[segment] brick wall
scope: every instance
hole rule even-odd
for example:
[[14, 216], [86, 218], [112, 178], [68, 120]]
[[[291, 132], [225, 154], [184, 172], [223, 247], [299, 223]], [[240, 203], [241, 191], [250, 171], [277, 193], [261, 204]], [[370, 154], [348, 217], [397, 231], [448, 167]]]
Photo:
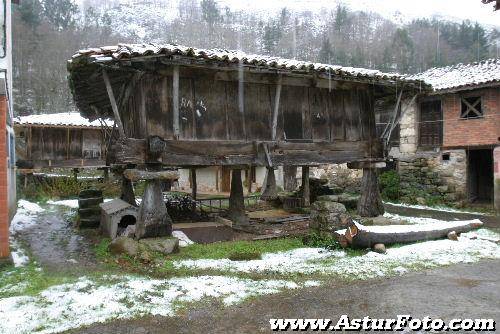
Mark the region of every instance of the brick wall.
[[0, 95], [0, 259], [5, 258], [9, 256], [9, 228], [8, 205], [7, 165], [7, 158], [6, 127], [7, 105], [7, 101], [5, 95]]
[[495, 88], [481, 89], [465, 92], [474, 96], [478, 95], [482, 96], [482, 104], [484, 117], [475, 119], [461, 119], [461, 93], [445, 95], [443, 99], [443, 114], [444, 126], [443, 147], [461, 147], [487, 145], [496, 145], [500, 144], [500, 86]]

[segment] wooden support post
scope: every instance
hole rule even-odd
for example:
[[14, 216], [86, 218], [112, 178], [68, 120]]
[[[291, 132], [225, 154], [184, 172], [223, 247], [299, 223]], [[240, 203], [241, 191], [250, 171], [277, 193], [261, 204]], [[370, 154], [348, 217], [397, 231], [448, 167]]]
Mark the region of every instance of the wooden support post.
[[122, 174], [121, 177], [122, 177], [121, 194], [120, 198], [126, 202], [134, 206], [137, 206], [132, 181], [131, 181]]
[[252, 183], [253, 179], [252, 178], [253, 174], [252, 172], [254, 167], [250, 167], [250, 169], [248, 169], [247, 186], [247, 191], [249, 196], [252, 192]]
[[297, 181], [296, 177], [297, 173], [297, 167], [295, 166], [285, 166], [287, 165], [283, 166], [283, 176], [284, 190], [287, 191], [292, 192], [296, 190], [297, 186]]
[[66, 142], [66, 159], [69, 160], [70, 156], [70, 130], [71, 129], [67, 128], [66, 135], [67, 135]]
[[277, 132], [277, 128], [279, 109], [281, 92], [282, 84], [282, 79], [281, 74], [278, 79], [278, 82], [276, 88], [275, 96], [275, 100], [273, 112], [272, 127], [272, 140], [276, 140]]
[[309, 173], [309, 166], [302, 166], [302, 189], [303, 203], [304, 207], [309, 207], [310, 205], [310, 194]]
[[193, 200], [196, 200], [197, 188], [196, 170], [195, 168], [191, 168], [190, 170], [191, 188], [192, 192], [191, 193]]
[[103, 70], [103, 77], [107, 91], [110, 102], [114, 116], [114, 120], [117, 125], [119, 131], [120, 137], [124, 138], [125, 134], [122, 122], [120, 117], [119, 112], [110, 81], [109, 77], [106, 70]]
[[174, 136], [177, 140], [179, 137], [180, 132], [179, 117], [179, 67], [180, 66], [176, 65], [173, 68], [173, 128]]
[[233, 169], [231, 173], [231, 185], [229, 203], [229, 208], [228, 215], [229, 219], [236, 223], [243, 224], [248, 223], [248, 219], [245, 214], [245, 210], [243, 189], [241, 175], [241, 169]]
[[361, 189], [361, 196], [358, 203], [358, 215], [365, 217], [375, 217], [384, 214], [384, 209], [379, 189], [378, 174], [378, 169], [374, 168], [364, 168], [363, 173]]
[[277, 199], [278, 195], [275, 176], [274, 169], [271, 167], [267, 167], [266, 170], [266, 181], [265, 188], [261, 196], [261, 199], [267, 201], [272, 201]]
[[156, 179], [146, 179], [146, 185], [141, 204], [139, 208], [136, 226], [135, 237], [139, 239], [151, 237], [155, 237], [170, 236], [172, 232], [172, 220], [168, 214], [166, 206], [164, 202], [160, 184], [160, 180]]

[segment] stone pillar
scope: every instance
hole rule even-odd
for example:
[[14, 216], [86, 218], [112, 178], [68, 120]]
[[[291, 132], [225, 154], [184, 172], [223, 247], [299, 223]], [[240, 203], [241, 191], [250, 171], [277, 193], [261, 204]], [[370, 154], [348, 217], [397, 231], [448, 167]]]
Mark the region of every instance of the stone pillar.
[[296, 177], [297, 173], [297, 167], [295, 166], [283, 166], [283, 187], [285, 191], [289, 191], [292, 192], [296, 190], [297, 186], [297, 181]]
[[302, 166], [302, 191], [303, 203], [304, 207], [309, 207], [310, 205], [310, 194], [309, 173], [309, 166]]
[[163, 200], [163, 196], [162, 194], [160, 180], [156, 179], [146, 179], [146, 185], [141, 204], [139, 208], [136, 226], [136, 230], [135, 235], [137, 239], [152, 237], [170, 236], [172, 232], [172, 220], [168, 214], [166, 206]]
[[498, 214], [499, 212], [500, 215], [500, 145], [493, 150], [494, 178], [494, 206]]
[[229, 203], [229, 208], [228, 215], [229, 219], [236, 223], [247, 223], [248, 220], [245, 214], [245, 210], [243, 188], [241, 176], [241, 169], [233, 169], [231, 172], [231, 183]]
[[267, 201], [271, 201], [277, 199], [278, 195], [275, 176], [274, 169], [269, 167], [266, 171], [266, 178], [265, 180], [266, 182], [264, 190], [261, 196], [261, 199]]
[[134, 206], [137, 206], [132, 181], [126, 178], [122, 175], [121, 195], [120, 198], [121, 199], [130, 204]]
[[417, 151], [418, 147], [418, 122], [417, 124], [418, 116], [418, 105], [416, 101], [415, 101], [410, 105], [411, 100], [402, 101], [401, 107], [404, 112], [400, 120], [400, 147], [399, 147], [401, 154], [405, 155], [409, 155], [413, 154]]

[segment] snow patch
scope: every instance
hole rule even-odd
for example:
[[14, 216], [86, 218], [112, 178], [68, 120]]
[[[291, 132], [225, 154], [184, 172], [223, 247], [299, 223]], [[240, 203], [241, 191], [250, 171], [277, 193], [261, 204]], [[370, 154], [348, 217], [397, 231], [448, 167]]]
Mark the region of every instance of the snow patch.
[[415, 205], [403, 203], [383, 202], [394, 206], [403, 207], [417, 209], [426, 210], [447, 212], [454, 213], [463, 213], [479, 215], [485, 215], [485, 213], [468, 211], [463, 211], [447, 207], [438, 206], [434, 207], [427, 206], [421, 205]]
[[36, 223], [35, 219], [37, 214], [46, 211], [37, 204], [26, 200], [22, 199], [18, 201], [18, 206], [16, 214], [11, 222], [10, 229], [10, 233], [14, 234], [32, 226]]
[[171, 316], [175, 314], [175, 303], [193, 302], [208, 297], [220, 298], [225, 305], [235, 304], [250, 296], [277, 293], [285, 289], [295, 289], [302, 286], [294, 282], [282, 280], [254, 280], [220, 276], [209, 276], [174, 278], [166, 280], [157, 280], [135, 277], [123, 277], [111, 276], [104, 279], [117, 282], [106, 285], [101, 285], [85, 277], [74, 283], [55, 286], [47, 289], [35, 296], [20, 296], [0, 299], [0, 333], [54, 333], [98, 322], [103, 322], [113, 319], [124, 319], [147, 314], [165, 316]]
[[370, 251], [363, 255], [353, 256], [344, 251], [329, 251], [317, 248], [301, 248], [285, 252], [264, 254], [262, 260], [238, 261], [232, 261], [228, 259], [217, 259], [184, 260], [174, 262], [174, 267], [179, 268], [224, 270], [224, 271], [249, 273], [254, 272], [287, 274], [298, 273], [311, 274], [315, 273], [332, 274], [347, 278], [358, 278], [362, 279], [397, 274], [416, 268], [427, 268], [458, 263], [469, 263], [478, 261], [485, 258], [500, 258], [500, 246], [493, 241], [477, 239], [470, 239], [476, 236], [491, 238], [499, 238], [500, 234], [485, 229], [481, 229], [474, 232], [462, 233], [457, 242], [447, 239], [423, 242], [396, 247], [387, 247], [387, 254], [381, 254]]
[[172, 231], [172, 236], [177, 237], [175, 238], [179, 239], [179, 247], [185, 247], [194, 243], [184, 232], [179, 230], [174, 230], [176, 231]]
[[51, 200], [47, 201], [47, 204], [54, 205], [62, 206], [66, 206], [74, 209], [79, 207], [77, 199], [71, 199], [67, 200], [61, 200], [55, 201]]

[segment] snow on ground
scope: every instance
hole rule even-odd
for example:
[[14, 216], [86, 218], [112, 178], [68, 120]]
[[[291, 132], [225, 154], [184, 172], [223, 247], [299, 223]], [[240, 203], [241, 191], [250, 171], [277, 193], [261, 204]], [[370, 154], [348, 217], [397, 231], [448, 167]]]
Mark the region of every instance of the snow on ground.
[[185, 247], [194, 243], [185, 233], [179, 230], [174, 230], [176, 231], [172, 231], [172, 236], [177, 237], [175, 238], [179, 239], [179, 247]]
[[173, 262], [175, 268], [212, 269], [247, 273], [256, 272], [273, 272], [281, 274], [301, 273], [310, 274], [318, 273], [338, 275], [345, 278], [358, 278], [362, 279], [380, 276], [399, 274], [414, 268], [427, 268], [458, 263], [470, 263], [486, 258], [500, 258], [500, 246], [494, 242], [485, 240], [471, 239], [475, 235], [498, 239], [500, 234], [484, 229], [474, 232], [464, 233], [459, 237], [459, 241], [453, 241], [446, 239], [410, 244], [399, 247], [389, 247], [386, 254], [381, 254], [370, 251], [363, 255], [353, 256], [342, 250], [330, 251], [318, 248], [301, 248], [285, 252], [264, 254], [261, 260], [241, 261], [232, 261], [228, 259], [217, 259], [185, 260]]
[[[438, 224], [434, 223], [403, 225], [364, 226], [363, 225], [363, 229], [371, 232], [380, 233], [402, 233], [422, 231], [430, 231], [436, 229], [436, 225], [443, 229], [454, 228], [458, 228], [474, 224], [479, 227], [484, 224], [480, 220], [476, 219], [475, 220], [453, 221], [438, 221]], [[355, 223], [359, 226], [361, 224]]]
[[[409, 224], [424, 224], [439, 223], [443, 223], [448, 221], [446, 221], [433, 218], [421, 217], [416, 217], [404, 216], [396, 214], [385, 212], [383, 216], [386, 218], [393, 220], [403, 221]], [[460, 220], [457, 218], [455, 218], [455, 220]]]
[[403, 203], [383, 202], [394, 206], [396, 206], [410, 208], [425, 210], [430, 210], [446, 212], [455, 213], [466, 213], [480, 215], [485, 215], [485, 213], [469, 211], [464, 211], [447, 207], [440, 206], [430, 207], [432, 206], [416, 205], [415, 205]]
[[35, 224], [35, 219], [37, 214], [46, 211], [37, 204], [22, 199], [18, 201], [18, 206], [16, 214], [11, 222], [10, 229], [10, 233], [14, 234], [23, 230]]
[[62, 206], [66, 206], [70, 208], [77, 208], [79, 207], [77, 199], [69, 199], [67, 200], [61, 200], [55, 201], [51, 200], [47, 201], [47, 204], [54, 205]]
[[286, 289], [295, 289], [301, 286], [316, 286], [317, 282], [309, 281], [301, 285], [293, 282], [281, 280], [254, 280], [220, 276], [209, 276], [174, 278], [166, 280], [156, 280], [144, 278], [127, 276], [123, 277], [109, 276], [102, 281], [113, 282], [103, 285], [88, 278], [84, 277], [75, 283], [55, 286], [49, 288], [34, 296], [20, 296], [0, 299], [0, 333], [54, 333], [98, 322], [103, 322], [113, 319], [124, 319], [146, 314], [166, 316], [174, 315], [176, 304], [199, 301], [206, 297], [220, 298], [224, 304], [229, 305], [237, 303], [250, 296], [277, 293]]

